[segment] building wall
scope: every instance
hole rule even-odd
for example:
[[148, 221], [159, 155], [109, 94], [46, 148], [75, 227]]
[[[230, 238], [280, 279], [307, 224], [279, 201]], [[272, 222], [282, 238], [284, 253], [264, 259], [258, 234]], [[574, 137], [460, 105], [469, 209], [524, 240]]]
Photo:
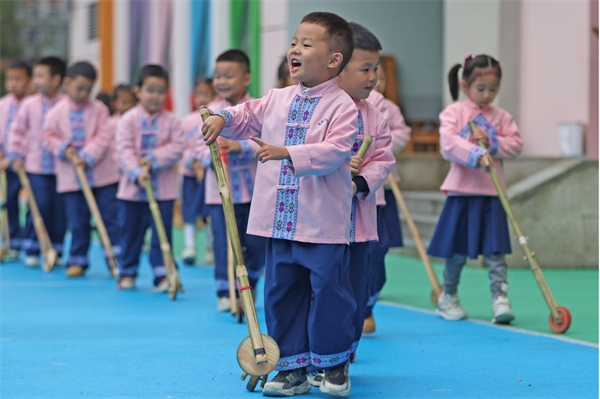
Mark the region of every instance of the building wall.
[[[99, 57], [100, 53], [99, 42], [98, 38], [91, 40], [88, 37], [89, 21], [89, 6], [97, 1], [93, 0], [77, 0], [72, 2], [70, 19], [69, 58], [69, 65], [76, 61], [87, 61], [93, 64], [98, 71], [99, 77], [102, 72], [99, 68]], [[100, 79], [97, 79], [95, 87], [97, 86]]]
[[291, 38], [288, 29], [288, 14], [289, 4], [287, 0], [263, 0], [261, 7], [262, 16], [261, 29], [261, 62], [260, 81], [261, 85], [260, 90], [262, 96], [266, 95], [270, 89], [277, 87], [277, 70], [282, 58], [287, 52]]
[[290, 41], [303, 16], [312, 11], [328, 11], [336, 13], [348, 20], [362, 24], [379, 37], [383, 47], [383, 53], [394, 55], [398, 70], [400, 99], [403, 112], [407, 119], [423, 119], [436, 120], [442, 107], [443, 43], [443, 1], [390, 1], [372, 0], [367, 2], [354, 0], [344, 1], [329, 0], [309, 1], [289, 0], [289, 39]]

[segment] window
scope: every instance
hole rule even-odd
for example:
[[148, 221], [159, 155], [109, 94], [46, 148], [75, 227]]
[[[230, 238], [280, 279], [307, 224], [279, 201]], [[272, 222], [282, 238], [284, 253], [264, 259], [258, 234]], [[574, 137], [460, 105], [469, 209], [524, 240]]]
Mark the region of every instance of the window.
[[98, 3], [93, 3], [89, 5], [88, 14], [88, 39], [93, 40], [98, 38]]

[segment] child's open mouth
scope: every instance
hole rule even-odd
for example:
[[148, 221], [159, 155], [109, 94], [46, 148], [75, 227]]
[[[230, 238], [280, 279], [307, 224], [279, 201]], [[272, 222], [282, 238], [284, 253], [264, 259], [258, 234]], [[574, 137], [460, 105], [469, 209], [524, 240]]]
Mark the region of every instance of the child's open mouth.
[[291, 72], [295, 72], [299, 70], [302, 64], [301, 63], [301, 62], [296, 59], [292, 59], [291, 62]]

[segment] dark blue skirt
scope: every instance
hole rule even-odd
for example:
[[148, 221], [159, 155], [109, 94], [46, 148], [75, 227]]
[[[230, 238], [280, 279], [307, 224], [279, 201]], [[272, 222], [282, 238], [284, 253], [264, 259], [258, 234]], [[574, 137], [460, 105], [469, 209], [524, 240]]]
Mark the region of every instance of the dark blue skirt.
[[[385, 235], [386, 233], [389, 247], [399, 247], [403, 246], [402, 233], [398, 210], [397, 203], [392, 191], [385, 189], [385, 197], [386, 205], [382, 207], [378, 207], [377, 218], [378, 225], [385, 224]], [[382, 234], [383, 230], [378, 228], [378, 234]]]
[[498, 197], [488, 196], [448, 196], [428, 250], [429, 255], [447, 259], [456, 254], [464, 255], [474, 259], [479, 255], [490, 255], [498, 253], [511, 253], [510, 239], [506, 214]]
[[185, 223], [196, 223], [197, 218], [206, 216], [205, 201], [205, 179], [198, 183], [195, 177], [183, 176], [182, 201], [182, 215]]

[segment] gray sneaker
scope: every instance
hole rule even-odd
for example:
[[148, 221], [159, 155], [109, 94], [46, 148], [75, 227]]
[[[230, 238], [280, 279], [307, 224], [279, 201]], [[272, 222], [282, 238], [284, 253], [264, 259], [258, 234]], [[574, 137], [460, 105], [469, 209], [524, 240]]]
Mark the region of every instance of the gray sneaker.
[[305, 394], [311, 390], [311, 386], [307, 379], [307, 375], [305, 367], [293, 370], [281, 371], [270, 381], [266, 383], [263, 389], [263, 396], [271, 396], [284, 397]]
[[461, 307], [459, 300], [456, 294], [452, 294], [442, 293], [438, 299], [438, 306], [436, 310], [436, 313], [446, 320], [459, 320], [467, 318], [467, 314], [465, 310]]
[[509, 324], [515, 317], [513, 312], [511, 308], [511, 304], [508, 298], [504, 295], [500, 295], [494, 299], [492, 308], [493, 312], [493, 317], [492, 322], [498, 324]]
[[321, 392], [336, 396], [346, 396], [350, 393], [351, 387], [349, 372], [350, 361], [347, 361], [346, 363], [335, 368], [327, 370], [325, 370], [323, 380], [320, 387]]
[[324, 378], [324, 371], [322, 370], [315, 370], [313, 371], [309, 371], [307, 375], [307, 378], [310, 384], [315, 387], [320, 387], [321, 384]]

